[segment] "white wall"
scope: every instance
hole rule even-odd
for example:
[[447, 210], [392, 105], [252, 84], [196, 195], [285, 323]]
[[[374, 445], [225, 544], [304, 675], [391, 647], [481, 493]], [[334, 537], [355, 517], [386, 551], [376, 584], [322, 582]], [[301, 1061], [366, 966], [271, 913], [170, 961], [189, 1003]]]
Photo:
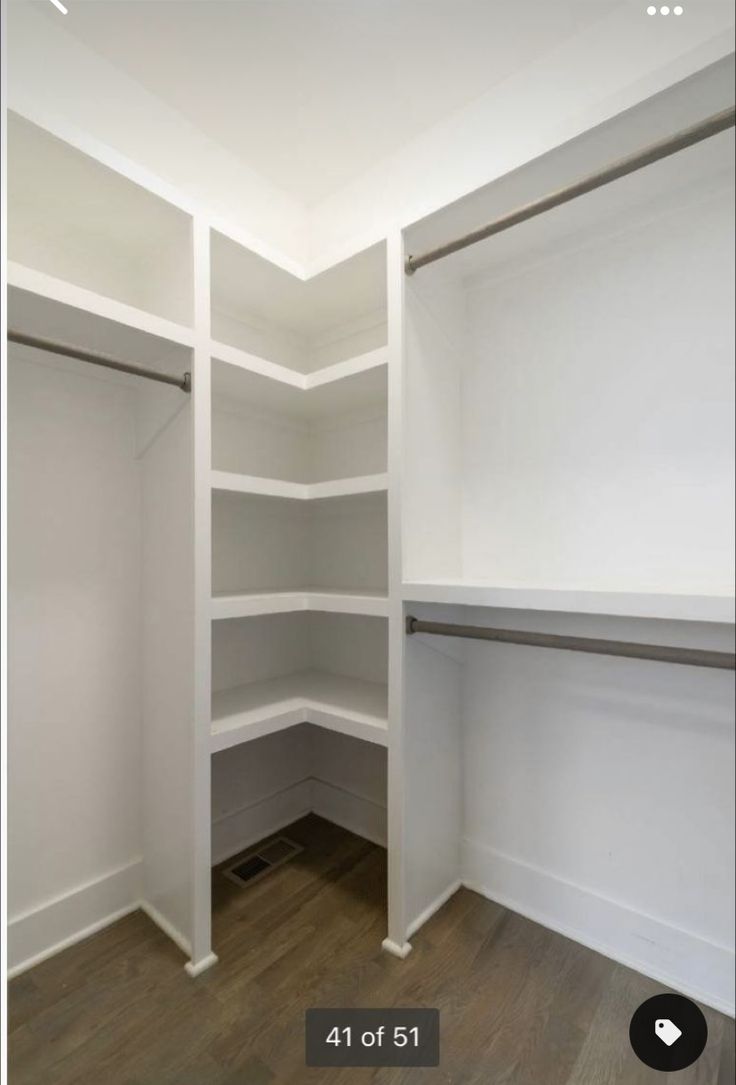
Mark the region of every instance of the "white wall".
[[[734, 391], [733, 378], [734, 335], [733, 176], [729, 170], [679, 193], [636, 207], [586, 233], [529, 255], [525, 266], [508, 276], [498, 273], [468, 290], [470, 348], [463, 376], [463, 465], [462, 568], [465, 578], [515, 585], [621, 591], [733, 594]], [[677, 169], [671, 165], [672, 185], [677, 186]]]
[[[734, 907], [733, 678], [726, 672], [503, 645], [471, 644], [466, 646], [463, 682], [464, 796], [462, 875], [466, 884], [641, 971], [733, 1013]], [[464, 622], [669, 644], [684, 643], [727, 649], [732, 638], [725, 627], [711, 629], [660, 622], [473, 610], [453, 617]]]
[[9, 645], [9, 805], [13, 812], [8, 837], [10, 945], [10, 967], [137, 899], [140, 852], [140, 507], [139, 468], [135, 456], [135, 391], [107, 379], [73, 371], [62, 362], [9, 347], [9, 624], [14, 633]]

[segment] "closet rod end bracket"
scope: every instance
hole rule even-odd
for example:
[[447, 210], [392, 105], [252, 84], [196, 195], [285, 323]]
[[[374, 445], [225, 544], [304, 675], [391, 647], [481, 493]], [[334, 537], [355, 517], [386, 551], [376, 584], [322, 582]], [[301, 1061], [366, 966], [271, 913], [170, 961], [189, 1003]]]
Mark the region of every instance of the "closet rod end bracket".
[[413, 635], [416, 631], [415, 627], [417, 620], [414, 616], [407, 616], [405, 622], [405, 630], [407, 635]]
[[191, 393], [192, 389], [192, 378], [190, 372], [185, 372], [181, 384], [181, 389], [186, 393]]

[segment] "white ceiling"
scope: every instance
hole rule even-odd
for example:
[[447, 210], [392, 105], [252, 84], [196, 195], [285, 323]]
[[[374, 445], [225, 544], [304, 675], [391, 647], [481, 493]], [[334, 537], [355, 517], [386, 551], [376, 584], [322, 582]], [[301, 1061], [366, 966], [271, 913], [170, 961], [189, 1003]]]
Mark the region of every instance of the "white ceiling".
[[63, 28], [154, 93], [218, 143], [305, 206], [316, 203], [410, 140], [618, 6], [616, 0], [247, 0], [65, 0], [70, 14], [62, 17], [47, 0], [35, 0], [49, 18], [63, 19]]

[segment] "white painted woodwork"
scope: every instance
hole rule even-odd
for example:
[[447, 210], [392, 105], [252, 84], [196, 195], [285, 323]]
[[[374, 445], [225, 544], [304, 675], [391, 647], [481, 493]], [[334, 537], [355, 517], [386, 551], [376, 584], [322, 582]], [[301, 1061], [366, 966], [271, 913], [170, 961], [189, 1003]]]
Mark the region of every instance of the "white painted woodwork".
[[385, 745], [387, 730], [387, 686], [352, 678], [313, 671], [305, 671], [217, 692], [213, 699], [211, 748], [213, 752], [304, 722], [308, 722], [367, 741]]
[[306, 588], [292, 591], [244, 592], [213, 597], [211, 607], [212, 618], [220, 620], [301, 611], [386, 617], [388, 609], [388, 598], [385, 592]]
[[211, 485], [213, 490], [246, 494], [286, 498], [299, 501], [311, 501], [369, 493], [385, 492], [388, 487], [388, 473], [354, 477], [310, 484], [296, 483], [220, 471], [212, 471], [211, 476]]
[[[405, 281], [401, 490], [404, 611], [428, 620], [733, 651], [733, 136], [730, 132], [422, 270]], [[402, 799], [403, 835], [404, 927], [391, 928], [391, 944], [399, 948], [460, 883], [711, 1005], [733, 1013], [733, 682], [726, 673], [697, 668], [418, 635], [404, 640]], [[611, 122], [405, 232], [405, 251], [418, 252], [558, 187], [624, 151], [726, 105], [732, 97], [719, 71]]]
[[[49, 357], [13, 355], [44, 405], [20, 430], [20, 537], [22, 605], [28, 605], [50, 574], [95, 613], [57, 607], [51, 590], [24, 627], [14, 736], [35, 794], [49, 794], [60, 765], [76, 783], [71, 823], [88, 853], [75, 852], [54, 803], [15, 797], [32, 840], [49, 832], [60, 853], [24, 872], [16, 917], [26, 963], [144, 901], [149, 913], [189, 954], [192, 974], [214, 963], [210, 941], [210, 859], [222, 859], [312, 809], [383, 843], [388, 799], [389, 949], [404, 957], [410, 936], [461, 882], [712, 1004], [733, 1009], [731, 902], [732, 702], [722, 673], [404, 635], [403, 615], [727, 649], [732, 623], [730, 404], [732, 136], [723, 136], [406, 279], [403, 255], [441, 241], [726, 104], [726, 63], [632, 110], [626, 108], [675, 78], [670, 47], [658, 46], [658, 72], [628, 63], [629, 83], [607, 83], [589, 109], [581, 112], [579, 66], [548, 97], [553, 124], [519, 125], [515, 109], [502, 109], [507, 140], [477, 141], [491, 115], [484, 101], [447, 138], [460, 153], [437, 155], [437, 132], [313, 213], [314, 251], [276, 196], [278, 245], [300, 250], [291, 260], [70, 124], [50, 118], [48, 131], [16, 116], [10, 131], [10, 300], [22, 329], [195, 377], [192, 397]], [[55, 410], [73, 414], [94, 399], [110, 432], [84, 416], [55, 461]], [[80, 738], [73, 763], [55, 741], [29, 744], [33, 723], [47, 732], [51, 715]], [[41, 492], [45, 514], [83, 508], [51, 540], [32, 503]], [[47, 703], [26, 667], [39, 658], [61, 695]], [[69, 689], [75, 649], [100, 667]], [[91, 599], [81, 588], [101, 555], [110, 555]], [[701, 65], [719, 53], [700, 23]], [[675, 53], [683, 75], [695, 65], [692, 42]], [[141, 620], [143, 650], [131, 653], [132, 619]], [[402, 232], [412, 210], [442, 209]], [[59, 860], [70, 861], [76, 884], [64, 884]], [[53, 946], [36, 942], [49, 914]], [[662, 852], [664, 877], [650, 860], [653, 841]], [[93, 468], [113, 463], [103, 487]], [[131, 474], [142, 501], [130, 503]], [[135, 394], [135, 413], [117, 407]]]

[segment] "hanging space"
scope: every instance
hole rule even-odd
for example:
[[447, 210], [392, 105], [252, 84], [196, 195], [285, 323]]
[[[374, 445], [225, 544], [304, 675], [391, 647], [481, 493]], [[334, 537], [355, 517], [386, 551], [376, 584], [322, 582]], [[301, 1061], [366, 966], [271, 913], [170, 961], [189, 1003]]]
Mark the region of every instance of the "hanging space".
[[[142, 906], [190, 957], [192, 948], [191, 760], [193, 739], [194, 607], [192, 525], [192, 398], [184, 375], [193, 373], [191, 223], [187, 214], [26, 121], [11, 115], [9, 126], [9, 494], [9, 607], [13, 633], [9, 661], [12, 830], [10, 834], [10, 969], [21, 970], [79, 938], [79, 932]], [[102, 359], [145, 370], [136, 377], [99, 363]]]
[[731, 767], [733, 674], [717, 667], [662, 661], [656, 646], [730, 653], [723, 665], [733, 667], [733, 324], [733, 125], [613, 182], [428, 263], [411, 261], [708, 117], [732, 104], [731, 64], [715, 66], [418, 223], [404, 233], [403, 616], [444, 623], [514, 632], [637, 643], [652, 648], [653, 659], [622, 658], [566, 648], [483, 641], [419, 630], [404, 638], [402, 745], [404, 769], [402, 863], [405, 889], [402, 936], [408, 938], [461, 884], [714, 1006], [734, 1004], [727, 854], [732, 850]]

